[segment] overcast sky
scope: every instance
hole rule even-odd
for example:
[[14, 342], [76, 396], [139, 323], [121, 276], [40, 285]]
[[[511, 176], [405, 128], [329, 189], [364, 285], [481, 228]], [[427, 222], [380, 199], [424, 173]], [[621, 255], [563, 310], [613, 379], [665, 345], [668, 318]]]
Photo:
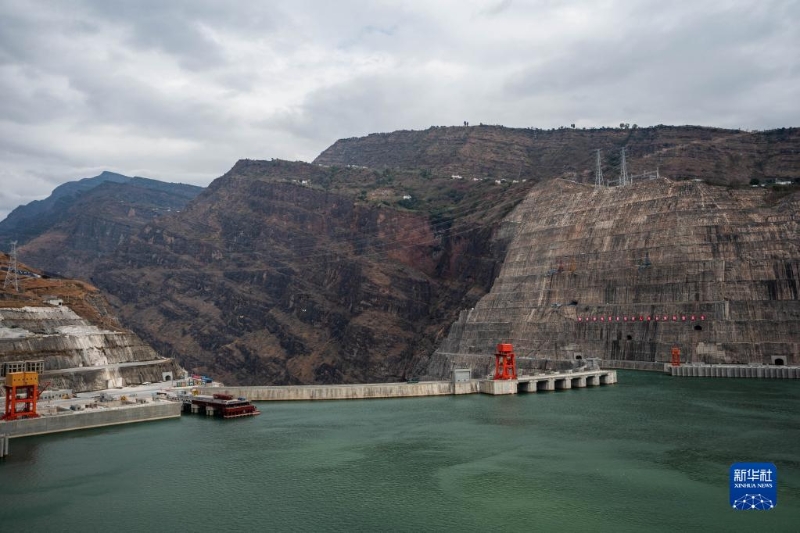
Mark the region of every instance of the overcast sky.
[[15, 206], [46, 197], [57, 184], [110, 171], [206, 186], [241, 158], [311, 160], [335, 140], [374, 132], [479, 122], [523, 127], [584, 126], [691, 124], [752, 129], [800, 126], [800, 1], [556, 0], [290, 1], [131, 0], [57, 1], [0, 0], [0, 220]]

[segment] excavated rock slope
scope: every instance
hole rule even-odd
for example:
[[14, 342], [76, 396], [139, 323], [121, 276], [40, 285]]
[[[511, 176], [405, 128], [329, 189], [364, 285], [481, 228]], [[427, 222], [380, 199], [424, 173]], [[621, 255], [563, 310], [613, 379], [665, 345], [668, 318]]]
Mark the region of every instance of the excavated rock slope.
[[2, 283], [0, 287], [0, 365], [7, 362], [43, 360], [45, 371], [40, 380], [42, 384], [48, 382], [51, 388], [68, 388], [77, 391], [99, 390], [110, 387], [161, 381], [164, 371], [176, 376], [181, 370], [172, 360], [161, 357], [132, 332], [120, 328], [114, 316], [108, 312], [108, 304], [96, 287], [77, 280], [49, 278], [20, 262], [17, 267], [21, 272], [12, 283], [4, 283], [9, 269], [7, 257], [4, 264], [0, 264]]
[[161, 381], [163, 372], [176, 373], [178, 369], [171, 360], [159, 357], [153, 350], [132, 333], [100, 329], [80, 317], [66, 306], [45, 307], [0, 308], [0, 363], [13, 361], [44, 360], [45, 370], [41, 382], [50, 381], [53, 388], [70, 388], [77, 391], [97, 390], [109, 387], [140, 383], [144, 381]]
[[500, 275], [491, 290], [473, 309], [463, 311], [432, 359], [429, 374], [445, 374], [453, 364], [475, 366], [477, 354], [491, 354], [499, 341], [512, 342], [518, 355], [563, 360], [592, 357], [641, 361], [669, 361], [672, 347], [680, 347], [683, 361], [797, 364], [800, 279], [800, 194], [794, 193], [769, 206], [770, 195], [762, 189], [733, 189], [696, 182], [673, 182], [662, 178], [621, 188], [599, 188], [558, 180], [537, 185], [505, 221], [503, 231], [513, 235]]

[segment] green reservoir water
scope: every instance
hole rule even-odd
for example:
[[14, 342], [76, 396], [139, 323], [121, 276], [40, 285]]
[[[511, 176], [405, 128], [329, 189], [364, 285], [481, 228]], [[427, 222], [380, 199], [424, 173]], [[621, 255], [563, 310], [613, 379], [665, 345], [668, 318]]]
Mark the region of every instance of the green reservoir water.
[[[588, 531], [800, 531], [800, 381], [786, 381], [673, 378], [659, 374], [620, 371], [617, 386], [503, 397], [479, 395], [390, 400], [260, 403], [261, 417], [224, 421], [189, 415], [174, 420], [11, 440], [11, 456], [0, 462], [0, 529], [4, 531]], [[774, 462], [778, 469], [778, 506], [770, 511], [733, 511], [728, 504], [728, 469], [733, 462]]]

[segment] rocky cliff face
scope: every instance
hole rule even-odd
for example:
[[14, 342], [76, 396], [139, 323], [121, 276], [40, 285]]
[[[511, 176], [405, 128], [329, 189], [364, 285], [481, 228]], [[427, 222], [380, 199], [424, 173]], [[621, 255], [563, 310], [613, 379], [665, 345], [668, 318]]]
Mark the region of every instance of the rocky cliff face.
[[[490, 245], [491, 227], [518, 200], [494, 201], [506, 189], [479, 183], [462, 184], [461, 211], [440, 210], [433, 217], [428, 210], [405, 209], [401, 205], [453, 203], [446, 188], [416, 174], [384, 174], [365, 169], [331, 169], [309, 164], [280, 161], [241, 161], [227, 174], [215, 182], [177, 217], [151, 223], [94, 272], [93, 280], [112, 295], [124, 320], [161, 352], [179, 357], [182, 365], [232, 383], [287, 383], [380, 381], [401, 379], [425, 363], [437, 340], [455, 318], [454, 310], [474, 302], [487, 291], [496, 272], [495, 253]], [[469, 210], [468, 206], [485, 197], [492, 207]]]
[[672, 347], [680, 347], [683, 361], [718, 363], [800, 363], [798, 327], [800, 308], [800, 195], [789, 186], [781, 199], [759, 188], [736, 189], [662, 179], [616, 188], [599, 188], [558, 180], [538, 185], [503, 223], [503, 231], [513, 236], [501, 271], [490, 293], [472, 308], [463, 311], [434, 357], [429, 373], [440, 373], [452, 363], [473, 366], [476, 354], [492, 354], [497, 341], [513, 342], [517, 355], [562, 360], [591, 357], [643, 361], [669, 361]]
[[[515, 342], [520, 356], [555, 357], [558, 365], [593, 355], [640, 360], [658, 359], [676, 340], [693, 359], [759, 361], [777, 354], [795, 358], [797, 338], [786, 330], [796, 312], [790, 280], [796, 280], [796, 219], [772, 223], [796, 208], [796, 201], [782, 192], [750, 189], [740, 184], [751, 179], [795, 179], [800, 165], [800, 129], [755, 133], [691, 127], [542, 131], [483, 126], [373, 135], [338, 142], [311, 164], [276, 161], [241, 161], [176, 214], [129, 221], [130, 207], [108, 195], [108, 216], [83, 218], [83, 208], [21, 248], [53, 269], [81, 274], [109, 293], [122, 321], [161, 353], [231, 384], [389, 381], [424, 372], [447, 377], [452, 365], [479, 359], [489, 365], [498, 338]], [[625, 189], [593, 189], [594, 149], [604, 150], [604, 173], [612, 178], [619, 174], [619, 149], [625, 145], [633, 174], [659, 167], [661, 174], [682, 182], [650, 181]], [[749, 301], [760, 300], [764, 290], [770, 303], [750, 307], [762, 326], [776, 318], [769, 337], [762, 337], [746, 319]], [[489, 297], [488, 292], [504, 261], [504, 274]], [[691, 179], [739, 186], [718, 189]], [[455, 321], [446, 343], [430, 358]]]

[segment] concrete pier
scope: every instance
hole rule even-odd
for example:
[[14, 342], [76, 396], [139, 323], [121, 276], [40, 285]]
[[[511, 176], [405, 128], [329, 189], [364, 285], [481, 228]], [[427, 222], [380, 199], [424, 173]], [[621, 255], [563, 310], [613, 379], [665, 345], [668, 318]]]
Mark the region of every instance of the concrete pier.
[[0, 422], [0, 433], [12, 438], [110, 426], [114, 425], [181, 417], [181, 404], [177, 402], [163, 401], [105, 409], [101, 408], [81, 411], [72, 411], [58, 415], [27, 419]]
[[495, 395], [499, 395], [516, 394], [518, 385], [516, 380], [481, 380], [480, 385], [480, 392], [484, 394]]
[[555, 384], [553, 379], [545, 379], [543, 380], [535, 381], [536, 391], [555, 391]]
[[733, 365], [683, 364], [679, 366], [665, 365], [664, 372], [673, 376], [686, 377], [742, 378], [771, 379], [800, 379], [800, 367], [761, 365]]
[[555, 379], [554, 382], [555, 386], [555, 390], [567, 390], [571, 389], [571, 379], [568, 377], [561, 379]]
[[587, 385], [586, 378], [584, 377], [573, 377], [572, 379], [571, 377], [572, 385], [571, 383], [572, 388], [585, 388]]

